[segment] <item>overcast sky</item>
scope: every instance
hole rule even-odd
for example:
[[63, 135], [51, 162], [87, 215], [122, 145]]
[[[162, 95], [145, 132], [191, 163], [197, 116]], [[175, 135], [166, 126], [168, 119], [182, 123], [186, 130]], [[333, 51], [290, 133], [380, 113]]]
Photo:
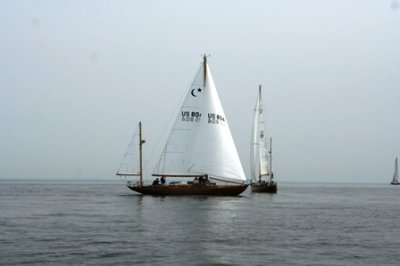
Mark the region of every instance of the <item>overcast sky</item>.
[[200, 65], [203, 53], [212, 54], [208, 61], [246, 174], [250, 178], [249, 160], [252, 113], [257, 95], [258, 85], [262, 83], [268, 133], [273, 139], [276, 181], [349, 182], [369, 182], [388, 183], [392, 179], [394, 158], [400, 154], [400, 11], [399, 0], [335, 0], [185, 1], [1, 1], [0, 5], [0, 178], [105, 178], [113, 179], [138, 122], [142, 120], [146, 141], [145, 149], [147, 158], [158, 157], [154, 150], [169, 121], [173, 121], [182, 99]]

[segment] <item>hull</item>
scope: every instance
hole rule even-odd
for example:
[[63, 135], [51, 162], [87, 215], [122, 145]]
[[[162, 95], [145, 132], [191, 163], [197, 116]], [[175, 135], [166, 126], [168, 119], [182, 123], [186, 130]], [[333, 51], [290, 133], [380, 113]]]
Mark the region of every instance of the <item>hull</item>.
[[399, 182], [395, 182], [393, 181], [389, 184], [394, 185], [400, 185], [400, 183]]
[[253, 193], [267, 193], [276, 194], [277, 192], [277, 183], [271, 183], [273, 184], [267, 183], [254, 183], [252, 184], [251, 185], [251, 189]]
[[181, 184], [177, 185], [158, 185], [128, 186], [131, 190], [147, 195], [173, 196], [199, 195], [222, 196], [237, 196], [243, 192], [247, 188], [248, 184], [234, 185], [190, 185], [192, 184], [184, 185]]

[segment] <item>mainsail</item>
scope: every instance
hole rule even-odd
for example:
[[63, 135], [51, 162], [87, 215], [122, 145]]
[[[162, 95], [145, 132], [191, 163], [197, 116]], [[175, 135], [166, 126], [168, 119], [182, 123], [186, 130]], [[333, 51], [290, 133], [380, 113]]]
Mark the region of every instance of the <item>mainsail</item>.
[[261, 84], [259, 87], [259, 92], [254, 111], [253, 125], [251, 145], [251, 178], [254, 180], [258, 179], [260, 176], [264, 176], [268, 175], [268, 159], [267, 138], [265, 130], [264, 112], [261, 93]]
[[131, 141], [128, 146], [127, 150], [122, 161], [117, 173], [117, 175], [124, 176], [140, 176], [141, 171], [140, 162], [140, 151], [139, 147], [140, 143], [140, 127], [141, 125], [139, 124], [132, 137]]
[[188, 91], [184, 101], [180, 109], [163, 151], [160, 157], [159, 163], [155, 170], [154, 175], [179, 176], [192, 176], [207, 175], [211, 178], [223, 181], [241, 183], [246, 180], [244, 172], [229, 127], [224, 111], [222, 106], [205, 56], [204, 61], [196, 75]]

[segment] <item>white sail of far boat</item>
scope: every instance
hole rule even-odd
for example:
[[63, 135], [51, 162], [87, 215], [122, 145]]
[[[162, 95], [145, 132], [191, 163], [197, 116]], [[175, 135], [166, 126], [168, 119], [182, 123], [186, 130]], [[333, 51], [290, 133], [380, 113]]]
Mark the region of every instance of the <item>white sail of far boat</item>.
[[396, 156], [394, 167], [394, 172], [393, 179], [391, 183], [392, 185], [396, 185], [400, 184], [398, 180], [398, 159]]
[[258, 181], [260, 178], [269, 176], [268, 163], [268, 147], [267, 149], [268, 142], [265, 130], [265, 125], [264, 112], [262, 100], [261, 89], [261, 85], [259, 86], [259, 92], [254, 110], [253, 128], [252, 132], [251, 149], [251, 177], [253, 181]]
[[218, 95], [214, 81], [205, 56], [204, 61], [197, 73], [193, 82], [189, 88], [186, 96], [177, 116], [173, 127], [166, 143], [158, 164], [153, 175], [156, 176], [171, 176], [178, 177], [201, 176], [207, 175], [210, 179], [233, 183], [243, 183], [246, 179], [230, 130], [223, 108]]

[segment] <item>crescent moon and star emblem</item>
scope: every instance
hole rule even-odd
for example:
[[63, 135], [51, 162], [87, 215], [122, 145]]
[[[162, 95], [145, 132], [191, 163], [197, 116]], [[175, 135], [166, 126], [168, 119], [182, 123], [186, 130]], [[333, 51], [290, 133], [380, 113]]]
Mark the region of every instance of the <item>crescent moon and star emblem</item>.
[[202, 89], [200, 88], [196, 89], [192, 89], [191, 94], [193, 97], [197, 97], [202, 91]]

